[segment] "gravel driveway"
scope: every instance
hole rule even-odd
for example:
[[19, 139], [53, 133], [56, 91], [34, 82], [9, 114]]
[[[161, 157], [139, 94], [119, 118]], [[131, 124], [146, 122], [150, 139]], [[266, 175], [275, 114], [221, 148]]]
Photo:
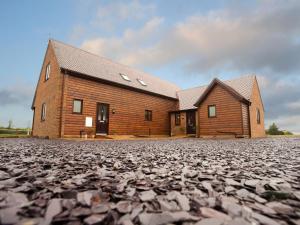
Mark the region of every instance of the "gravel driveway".
[[244, 139], [230, 140], [186, 139], [173, 140], [125, 141], [79, 141], [26, 139], [0, 139], [0, 224], [122, 224], [126, 225], [137, 224], [153, 225], [160, 224], [195, 224], [199, 225], [244, 224], [300, 224], [300, 138], [274, 138], [251, 140]]

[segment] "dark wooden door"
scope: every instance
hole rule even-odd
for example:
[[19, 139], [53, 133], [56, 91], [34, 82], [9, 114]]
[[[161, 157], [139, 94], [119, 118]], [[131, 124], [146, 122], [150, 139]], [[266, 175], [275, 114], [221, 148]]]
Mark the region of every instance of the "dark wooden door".
[[96, 129], [96, 133], [99, 134], [108, 134], [109, 115], [109, 105], [107, 104], [102, 103], [98, 103], [97, 106], [97, 112]]
[[196, 124], [195, 111], [187, 111], [186, 114], [186, 128], [187, 134], [196, 134]]

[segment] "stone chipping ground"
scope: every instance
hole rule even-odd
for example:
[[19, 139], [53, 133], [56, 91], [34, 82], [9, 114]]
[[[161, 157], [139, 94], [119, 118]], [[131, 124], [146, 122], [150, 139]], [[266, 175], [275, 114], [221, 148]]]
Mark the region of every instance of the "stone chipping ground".
[[268, 225], [285, 224], [300, 224], [300, 138], [282, 138], [219, 140], [186, 139], [166, 140], [110, 141], [80, 141], [25, 139], [0, 139], [0, 224], [118, 224], [129, 225], [133, 224], [154, 225], [165, 224], [230, 225], [264, 224]]

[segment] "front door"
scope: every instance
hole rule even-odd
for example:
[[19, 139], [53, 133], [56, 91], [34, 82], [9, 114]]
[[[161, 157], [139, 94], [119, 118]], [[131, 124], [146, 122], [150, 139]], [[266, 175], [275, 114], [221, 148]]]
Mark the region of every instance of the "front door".
[[108, 130], [109, 114], [109, 105], [107, 104], [102, 103], [98, 103], [97, 106], [97, 111], [96, 128], [96, 133], [99, 134], [108, 134]]
[[187, 111], [186, 114], [186, 128], [187, 134], [196, 134], [196, 124], [195, 111]]

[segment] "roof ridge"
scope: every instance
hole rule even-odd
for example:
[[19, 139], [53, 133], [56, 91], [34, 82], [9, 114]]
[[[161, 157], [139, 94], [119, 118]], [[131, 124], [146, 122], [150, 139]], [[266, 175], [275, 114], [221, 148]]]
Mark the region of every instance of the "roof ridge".
[[178, 92], [188, 91], [193, 89], [202, 88], [207, 86], [209, 85], [202, 85], [198, 86], [185, 89], [179, 90]]
[[234, 78], [233, 79], [221, 80], [223, 82], [236, 80], [248, 77], [252, 77], [253, 78], [257, 76], [254, 74], [244, 74], [246, 75], [242, 75]]
[[136, 71], [134, 72], [139, 72], [144, 74], [148, 76], [154, 77], [154, 78], [159, 80], [170, 84], [171, 85], [172, 85], [180, 90], [182, 89], [174, 83], [166, 80], [162, 79], [159, 77], [155, 75], [150, 74], [135, 68], [129, 66], [112, 60], [106, 57], [90, 52], [81, 48], [76, 47], [72, 45], [68, 44], [58, 40], [52, 38], [48, 40], [50, 41], [57, 42], [64, 45], [68, 46], [74, 49], [79, 50], [94, 56], [110, 62], [114, 64], [117, 64], [123, 67], [125, 67], [129, 69]]
[[[211, 80], [216, 79], [217, 79], [223, 82], [231, 81], [241, 79], [247, 77], [253, 77], [253, 78], [257, 75], [253, 74], [245, 74], [247, 75], [243, 75], [232, 79], [222, 80], [216, 77]], [[179, 92], [188, 91], [192, 89], [195, 89], [203, 87], [206, 87], [210, 84], [205, 84], [207, 85], [202, 85], [189, 88], [185, 89], [182, 89], [177, 92]]]

